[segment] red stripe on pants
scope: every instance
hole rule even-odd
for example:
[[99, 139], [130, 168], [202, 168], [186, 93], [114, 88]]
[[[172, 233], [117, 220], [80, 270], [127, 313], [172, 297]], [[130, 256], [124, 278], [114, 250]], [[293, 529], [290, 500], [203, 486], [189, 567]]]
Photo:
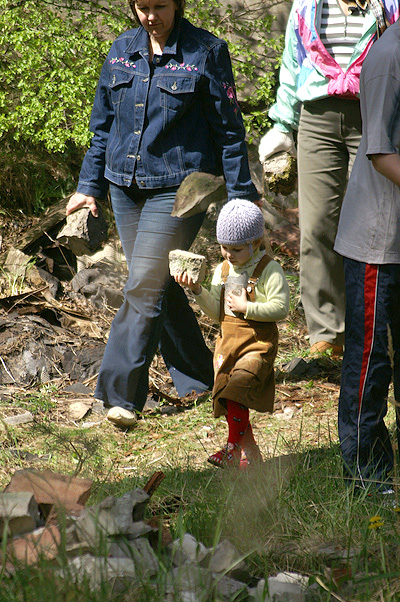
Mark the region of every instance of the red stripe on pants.
[[376, 291], [378, 272], [378, 266], [374, 265], [366, 264], [364, 280], [364, 343], [363, 356], [361, 368], [359, 394], [359, 409], [361, 408], [365, 383], [367, 373], [369, 364], [369, 360], [373, 343], [375, 322], [376, 302]]

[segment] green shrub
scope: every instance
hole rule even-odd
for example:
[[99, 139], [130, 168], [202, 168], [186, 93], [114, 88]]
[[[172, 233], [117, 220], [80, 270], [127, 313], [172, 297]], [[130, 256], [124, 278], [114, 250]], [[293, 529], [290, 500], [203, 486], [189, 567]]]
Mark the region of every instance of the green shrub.
[[[97, 0], [60, 0], [54, 3], [43, 0], [16, 2], [12, 0], [0, 0], [0, 134], [1, 148], [0, 203], [11, 202], [29, 213], [41, 211], [54, 197], [60, 198], [73, 191], [80, 161], [91, 137], [88, 127], [92, 104], [101, 66], [114, 38], [133, 25], [127, 2], [120, 0], [101, 2]], [[228, 41], [241, 103], [245, 111], [245, 123], [251, 138], [265, 128], [267, 119], [265, 109], [272, 99], [276, 61], [281, 49], [281, 40], [268, 39], [273, 18], [259, 2], [242, 7], [222, 6], [219, 0], [189, 0], [186, 15], [192, 22], [209, 30]]]

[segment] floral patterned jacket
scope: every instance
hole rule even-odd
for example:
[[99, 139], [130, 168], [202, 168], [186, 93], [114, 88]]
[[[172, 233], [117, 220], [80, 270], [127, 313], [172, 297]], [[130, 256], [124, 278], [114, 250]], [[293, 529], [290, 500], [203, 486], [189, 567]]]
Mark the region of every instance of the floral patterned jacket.
[[159, 188], [177, 186], [191, 172], [199, 171], [225, 176], [229, 198], [240, 197], [256, 200], [259, 196], [251, 180], [242, 117], [237, 103], [230, 59], [227, 44], [206, 31], [195, 27], [185, 19], [178, 19], [161, 56], [156, 55], [149, 63], [148, 35], [143, 26], [130, 30], [118, 37], [112, 46], [101, 71], [90, 122], [90, 130], [93, 134], [91, 145], [83, 161], [78, 188], [79, 192], [104, 199], [110, 182], [120, 186], [130, 186], [134, 180], [140, 188]]

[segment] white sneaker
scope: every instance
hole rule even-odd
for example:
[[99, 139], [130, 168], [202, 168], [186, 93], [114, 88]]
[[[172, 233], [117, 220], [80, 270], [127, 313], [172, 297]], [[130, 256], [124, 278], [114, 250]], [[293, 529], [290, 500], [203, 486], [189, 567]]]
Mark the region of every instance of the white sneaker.
[[118, 406], [113, 406], [108, 412], [106, 418], [118, 427], [128, 428], [134, 425], [137, 421], [137, 417], [135, 413]]

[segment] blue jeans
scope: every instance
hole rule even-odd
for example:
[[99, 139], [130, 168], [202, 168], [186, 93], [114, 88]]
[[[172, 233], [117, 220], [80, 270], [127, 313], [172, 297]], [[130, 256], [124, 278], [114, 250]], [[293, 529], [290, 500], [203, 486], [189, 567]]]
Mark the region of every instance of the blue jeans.
[[212, 354], [205, 343], [195, 316], [189, 305], [185, 292], [169, 275], [168, 251], [179, 248], [186, 250], [190, 247], [203, 221], [204, 213], [185, 219], [170, 217], [177, 187], [166, 189], [140, 190], [136, 185], [126, 188], [110, 185], [111, 200], [118, 232], [129, 269], [129, 277], [124, 289], [124, 301], [113, 321], [98, 378], [95, 397], [102, 400], [106, 406], [118, 406], [131, 410], [141, 411], [146, 401], [148, 389], [148, 370], [155, 352], [159, 348], [179, 395], [183, 396], [193, 391], [199, 392], [212, 388], [213, 380]]

